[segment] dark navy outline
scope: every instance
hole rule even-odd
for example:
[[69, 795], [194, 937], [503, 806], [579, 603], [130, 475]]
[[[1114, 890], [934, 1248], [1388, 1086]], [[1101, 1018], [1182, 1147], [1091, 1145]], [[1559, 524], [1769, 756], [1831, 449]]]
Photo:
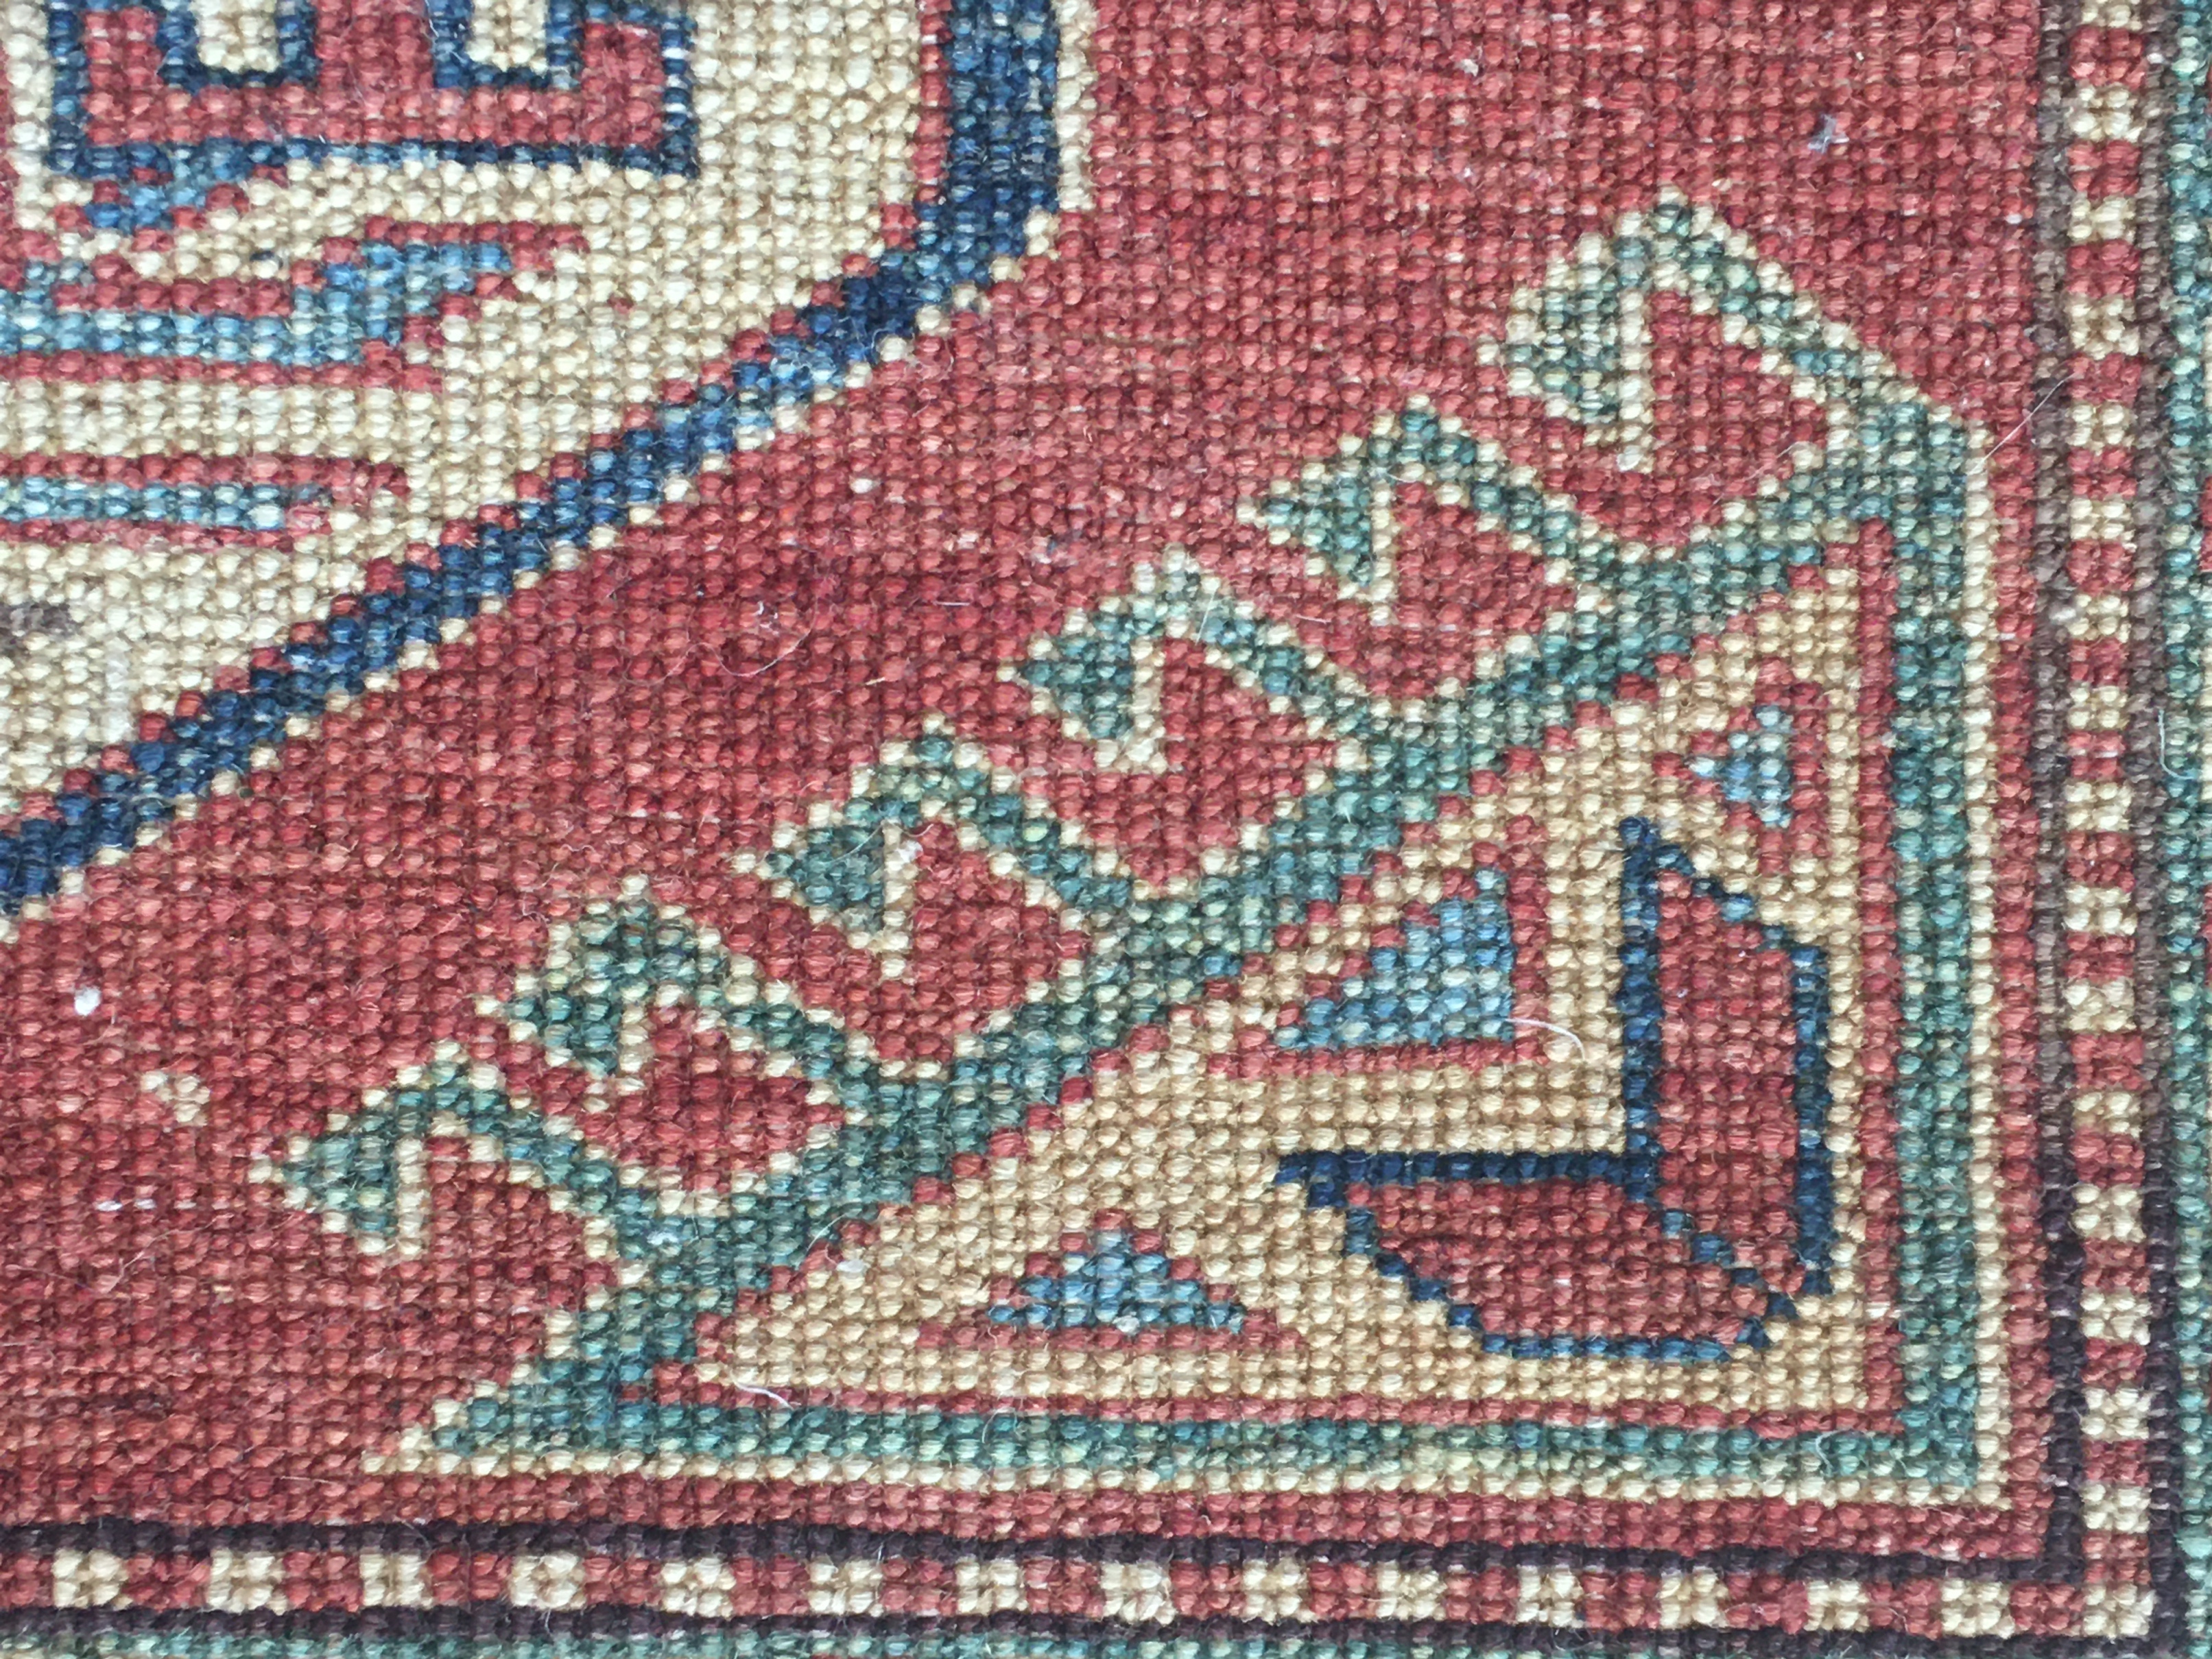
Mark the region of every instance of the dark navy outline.
[[183, 90], [316, 83], [321, 70], [313, 0], [278, 0], [279, 66], [273, 71], [210, 69], [200, 57], [198, 23], [187, 0], [48, 0], [48, 49], [53, 63], [52, 125], [46, 160], [56, 171], [82, 179], [120, 183], [124, 202], [89, 204], [83, 210], [94, 228], [123, 231], [168, 228], [177, 209], [199, 207], [217, 185], [241, 183], [259, 169], [341, 157], [382, 166], [431, 157], [470, 165], [574, 165], [592, 161], [667, 173], [696, 173], [696, 135], [691, 79], [692, 26], [688, 16], [644, 0], [549, 0], [547, 74], [477, 65], [465, 52], [474, 0], [426, 0], [435, 85], [445, 88], [516, 86], [556, 91], [573, 83], [580, 67], [581, 34], [588, 21], [628, 24], [651, 30], [659, 36], [665, 80], [661, 140], [655, 145], [520, 144], [414, 138], [394, 143], [346, 143], [305, 137], [100, 145], [87, 137], [84, 111], [92, 90], [84, 26], [88, 13], [137, 5], [155, 12], [163, 82]]
[[[1755, 1269], [1739, 1264], [1728, 1238], [1698, 1228], [1688, 1213], [1658, 1204], [1666, 1156], [1656, 1094], [1663, 1060], [1663, 1014], [1659, 991], [1659, 876], [1663, 870], [1684, 877], [1730, 921], [1758, 927], [1763, 946], [1789, 958], [1795, 1039], [1792, 1099], [1798, 1124], [1796, 1172], [1792, 1189], [1798, 1234], [1792, 1248], [1804, 1269], [1802, 1294], [1827, 1294], [1832, 1239], [1832, 1167], [1825, 1137], [1832, 1100], [1826, 1048], [1831, 1008], [1826, 951], [1798, 942], [1780, 927], [1758, 921], [1756, 902], [1706, 877], [1646, 818], [1623, 821], [1621, 983], [1616, 998], [1623, 1027], [1622, 1107], [1626, 1121], [1622, 1153], [1301, 1152], [1279, 1160], [1277, 1184], [1304, 1184], [1309, 1209], [1337, 1208], [1345, 1214], [1345, 1254], [1370, 1257], [1383, 1276], [1403, 1280], [1413, 1300], [1446, 1303], [1449, 1324], [1480, 1334], [1484, 1351], [1522, 1358], [1590, 1357], [1668, 1360], [1726, 1360], [1732, 1346], [1766, 1347], [1768, 1321], [1796, 1318], [1796, 1304]], [[1549, 1181], [1611, 1182], [1656, 1214], [1668, 1237], [1687, 1237], [1692, 1262], [1721, 1266], [1735, 1283], [1766, 1291], [1765, 1316], [1749, 1319], [1731, 1345], [1705, 1337], [1632, 1338], [1510, 1335], [1485, 1330], [1478, 1308], [1453, 1300], [1447, 1283], [1419, 1273], [1403, 1256], [1382, 1248], [1374, 1212], [1347, 1200], [1350, 1187], [1450, 1182], [1517, 1185]]]
[[1060, 159], [1054, 119], [1060, 39], [1052, 0], [951, 0], [943, 29], [950, 123], [942, 185], [934, 198], [918, 204], [913, 244], [890, 251], [866, 271], [838, 279], [835, 301], [803, 309], [793, 329], [772, 336], [759, 352], [660, 409], [651, 424], [600, 438], [560, 473], [549, 473], [544, 494], [485, 510], [468, 536], [440, 544], [434, 564], [403, 564], [398, 590], [356, 595], [353, 614], [325, 620], [312, 640], [281, 647], [279, 665], [250, 669], [244, 690], [205, 691], [198, 714], [165, 718], [158, 737], [128, 744], [129, 768], [93, 766], [90, 787], [56, 791], [54, 817], [27, 818], [0, 834], [0, 913], [58, 891], [64, 871], [86, 866], [102, 849], [132, 848], [141, 830], [168, 822], [180, 800], [204, 795], [218, 775], [246, 773], [255, 748], [283, 743], [289, 719], [322, 715], [332, 695], [359, 693], [369, 675], [391, 668], [411, 643], [437, 643], [445, 621], [466, 618], [512, 590], [519, 574], [547, 569], [557, 545], [583, 544], [595, 528], [628, 526], [632, 507], [661, 502], [669, 477], [695, 476], [708, 456], [730, 453], [740, 432], [769, 429], [775, 410], [842, 386], [851, 368], [874, 361], [884, 341], [911, 336], [922, 308], [947, 303], [960, 287], [988, 285], [994, 260], [1025, 255], [1030, 216], [1057, 210]]
[[[1658, 971], [1658, 876], [1663, 870], [1683, 877], [1730, 922], [1758, 927], [1763, 948], [1786, 956], [1790, 964], [1790, 998], [1795, 1034], [1792, 1101], [1798, 1123], [1797, 1166], [1792, 1196], [1799, 1228], [1794, 1252], [1806, 1270], [1805, 1293], [1826, 1295], [1832, 1239], [1832, 1170], [1825, 1135], [1832, 1100], [1826, 1051], [1830, 1012], [1826, 953], [1800, 943], [1779, 926], [1758, 921], [1756, 901], [1701, 874], [1680, 847], [1663, 840], [1650, 820], [1631, 817], [1620, 825], [1626, 854], [1622, 890], [1624, 977], [1620, 998], [1628, 1053], [1624, 1060], [1624, 1103], [1628, 1112], [1629, 1193], [1641, 1201], [1655, 1205], [1666, 1150], [1659, 1139], [1658, 1079], [1662, 1062]], [[1691, 1219], [1680, 1212], [1662, 1212], [1671, 1235], [1688, 1228]], [[1695, 1234], [1701, 1248], [1707, 1235]]]

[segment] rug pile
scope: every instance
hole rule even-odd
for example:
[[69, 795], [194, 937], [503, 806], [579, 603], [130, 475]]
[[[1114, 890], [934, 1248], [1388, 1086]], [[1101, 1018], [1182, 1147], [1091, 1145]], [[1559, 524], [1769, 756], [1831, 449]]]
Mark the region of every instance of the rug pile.
[[2166, 0], [3, 0], [0, 69], [0, 1653], [8, 1658], [1470, 1659], [1519, 1654], [2212, 1655], [2212, 997], [2208, 997], [2212, 8]]

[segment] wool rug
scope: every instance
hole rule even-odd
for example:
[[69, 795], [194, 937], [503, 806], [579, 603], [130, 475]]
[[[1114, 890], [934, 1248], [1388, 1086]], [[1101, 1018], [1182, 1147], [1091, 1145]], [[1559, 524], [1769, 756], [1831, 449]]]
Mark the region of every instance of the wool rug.
[[2208, 1001], [2212, 3], [2167, 0], [3, 0], [0, 34], [0, 1652], [9, 1658], [1451, 1659], [1540, 1654], [2169, 1655], [2212, 1653], [2212, 1153]]

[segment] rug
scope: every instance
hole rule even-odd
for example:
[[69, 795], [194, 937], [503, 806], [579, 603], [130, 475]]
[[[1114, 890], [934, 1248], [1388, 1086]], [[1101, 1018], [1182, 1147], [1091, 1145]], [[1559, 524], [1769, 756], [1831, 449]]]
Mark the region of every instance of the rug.
[[109, 1659], [1473, 1659], [1498, 1654], [2212, 1654], [2212, 1117], [2208, 1027], [2212, 6], [2189, 0], [4, 0], [0, 52], [0, 1654]]

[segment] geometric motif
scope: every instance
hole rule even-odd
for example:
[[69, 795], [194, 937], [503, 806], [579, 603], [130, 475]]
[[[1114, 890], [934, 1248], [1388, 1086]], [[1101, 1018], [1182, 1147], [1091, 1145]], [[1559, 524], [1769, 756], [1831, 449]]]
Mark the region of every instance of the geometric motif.
[[1263, 1338], [1273, 1328], [1267, 1315], [1247, 1310], [1230, 1288], [1207, 1282], [1195, 1262], [1166, 1255], [1159, 1234], [1130, 1228], [1119, 1217], [1105, 1216], [1087, 1232], [1066, 1235], [1058, 1257], [1041, 1253], [1030, 1260], [1028, 1276], [1004, 1285], [959, 1334], [997, 1339], [1044, 1339], [1053, 1342], [1187, 1348]]
[[[77, 178], [107, 182], [82, 210], [88, 227], [131, 231], [198, 219], [216, 191], [293, 161], [395, 161], [410, 156], [447, 157], [473, 164], [603, 161], [676, 173], [696, 169], [690, 21], [646, 5], [561, 3], [543, 9], [538, 38], [498, 41], [492, 11], [434, 0], [427, 5], [283, 4], [264, 8], [95, 3], [63, 4], [55, 18], [52, 162]], [[377, 88], [375, 104], [360, 99], [362, 87]]]
[[1245, 1310], [1225, 1293], [1211, 1292], [1200, 1281], [1181, 1275], [1159, 1251], [1157, 1240], [1109, 1227], [1097, 1230], [1077, 1242], [1059, 1264], [1048, 1263], [984, 1310], [988, 1322], [1004, 1326], [1051, 1330], [1113, 1329], [1128, 1336], [1161, 1327], [1202, 1331], [1237, 1331], [1245, 1321]]
[[[726, 0], [681, 10], [561, 0], [106, 3], [18, 15], [1, 69], [19, 140], [0, 167], [0, 368], [15, 389], [0, 450], [107, 487], [105, 520], [161, 521], [160, 475], [182, 466], [278, 483], [343, 468], [380, 482], [345, 510], [292, 521], [282, 548], [236, 537], [172, 550], [165, 535], [131, 581], [115, 580], [103, 521], [42, 560], [0, 572], [0, 604], [47, 620], [0, 659], [0, 799], [21, 809], [7, 891], [33, 896], [205, 789], [490, 601], [541, 575], [871, 369], [1046, 241], [1058, 198], [1080, 202], [1079, 157], [1061, 175], [1059, 125], [1080, 128], [1082, 40], [1070, 35], [1064, 88], [1057, 25], [1043, 0], [996, 12], [960, 0], [927, 40], [909, 8], [870, 0], [836, 28], [798, 28], [778, 9]], [[83, 385], [134, 387], [107, 403], [98, 441], [82, 442], [71, 407]], [[178, 446], [210, 423], [228, 434], [215, 453]], [[787, 90], [763, 100], [755, 75], [764, 64]]]
[[1769, 870], [1784, 868], [1794, 855], [1825, 856], [1827, 786], [1817, 732], [1826, 714], [1818, 685], [1790, 680], [1785, 664], [1771, 660], [1761, 665], [1758, 700], [1732, 712], [1723, 730], [1696, 732], [1688, 754], [1661, 756], [1656, 763], [1662, 775], [1692, 780], [1697, 792], [1724, 803], [1731, 823], [1759, 837], [1762, 863]]
[[1395, 937], [1377, 935], [1358, 972], [1340, 975], [1328, 994], [1311, 999], [1277, 1035], [1285, 1048], [1386, 1048], [1413, 1044], [1432, 1048], [1474, 1039], [1510, 1043], [1512, 1035], [1515, 946], [1504, 891], [1508, 879], [1498, 865], [1483, 862], [1471, 867], [1458, 888], [1432, 907], [1410, 907]]
[[[1304, 1184], [1309, 1206], [1344, 1211], [1346, 1253], [1370, 1257], [1416, 1300], [1443, 1302], [1450, 1324], [1480, 1334], [1486, 1350], [1534, 1358], [1587, 1354], [1645, 1358], [1723, 1358], [1732, 1343], [1765, 1346], [1767, 1322], [1796, 1317], [1790, 1291], [1825, 1294], [1832, 1219], [1827, 1126], [1827, 1000], [1824, 954], [1755, 921], [1756, 905], [1705, 878], [1647, 821], [1622, 825], [1624, 1074], [1620, 1096], [1628, 1118], [1620, 1153], [1305, 1153], [1285, 1158], [1279, 1180]], [[1643, 1317], [1622, 1330], [1580, 1323], [1609, 1300], [1577, 1282], [1583, 1273], [1619, 1273], [1621, 1247], [1650, 1275]], [[1541, 1276], [1516, 1273], [1516, 1249], [1535, 1243], [1549, 1263]], [[1736, 1030], [1717, 1048], [1682, 1035], [1725, 1021]]]
[[[1180, 553], [1030, 642], [1012, 676], [1109, 770], [1123, 763], [1145, 692], [1131, 665], [1156, 639], [1186, 645], [1328, 748], [1320, 770], [1234, 845], [1280, 852], [1243, 869], [1217, 854], [1195, 890], [1128, 871], [1109, 839], [1042, 804], [984, 746], [939, 731], [883, 746], [846, 790], [730, 866], [871, 959], [872, 985], [909, 977], [928, 868], [969, 857], [1066, 937], [1030, 987], [939, 1047], [915, 1047], [913, 1019], [877, 998], [823, 1004], [795, 983], [834, 984], [764, 934], [752, 949], [641, 890], [554, 928], [544, 965], [483, 1007], [520, 1047], [499, 1070], [439, 1059], [292, 1147], [271, 1170], [295, 1202], [371, 1245], [398, 1230], [409, 1144], [458, 1139], [537, 1188], [643, 1279], [598, 1295], [548, 1352], [491, 1393], [440, 1404], [379, 1466], [437, 1469], [497, 1456], [554, 1470], [593, 1456], [694, 1458], [765, 1430], [722, 1379], [785, 1393], [813, 1386], [773, 1364], [779, 1297], [823, 1318], [831, 1285], [872, 1286], [871, 1254], [893, 1250], [900, 1206], [957, 1204], [979, 1152], [1021, 1163], [1026, 1133], [1111, 1136], [1116, 1084], [1089, 1058], [1176, 1025], [1176, 1007], [1259, 970], [1294, 931], [1353, 901], [1335, 860], [1298, 852], [1318, 808], [1388, 763], [1404, 780], [1364, 830], [1372, 855], [1437, 871], [1393, 933], [1364, 933], [1317, 988], [1296, 950], [1293, 997], [1261, 1009], [1275, 1066], [1352, 1063], [1370, 1078], [1447, 1062], [1499, 1080], [1466, 1093], [1470, 1107], [1574, 1071], [1590, 1079], [1583, 1115], [1539, 1145], [1290, 1144], [1252, 1169], [1237, 1206], [1291, 1188], [1320, 1228], [1303, 1249], [1337, 1254], [1503, 1360], [1734, 1364], [1802, 1324], [1808, 1297], [1825, 1304], [1816, 1343], [1863, 1350], [1870, 1261], [1836, 1280], [1830, 1043], [1839, 953], [1860, 953], [1858, 927], [1825, 902], [1826, 872], [1770, 871], [1684, 794], [1672, 834], [1642, 812], [1583, 823], [1529, 802], [1476, 834], [1445, 776], [1491, 772], [1442, 690], [1424, 712], [1345, 692], [1357, 683], [1257, 605]], [[664, 1007], [803, 1085], [817, 1116], [804, 1141], [702, 1188], [675, 1170], [629, 1166], [606, 1130], [656, 1078], [651, 1011]], [[1416, 407], [1377, 430], [1474, 512], [1550, 538], [1562, 582], [1622, 582], [1620, 543], [1589, 520], [1559, 514], [1455, 424]], [[1824, 614], [1871, 640], [1891, 575], [1790, 579], [1780, 611], [1748, 588], [1685, 586], [1669, 603], [1743, 611], [1756, 660]], [[1940, 1413], [1867, 1437], [1853, 1467], [1978, 1488], [1982, 1478]], [[1603, 774], [1661, 778], [1632, 697], [1598, 726], [1565, 708], [1550, 717]], [[1517, 1290], [1516, 1204], [1554, 1215], [1563, 1197], [1583, 1215], [1535, 1300]], [[1823, 767], [1856, 770], [1878, 653], [1826, 690]], [[1424, 990], [1413, 970], [1491, 981], [1456, 1029], [1389, 1026]], [[1600, 1239], [1649, 1230], [1650, 1288], [1576, 1289]], [[692, 1371], [704, 1394], [679, 1414], [617, 1411], [608, 1391], [669, 1366]], [[1845, 1185], [1863, 1206], [1934, 1197], [1917, 1151], [1895, 1170], [1864, 1164]], [[1529, 678], [1511, 654], [1465, 708], [1553, 696], [1559, 666]], [[1923, 1314], [1960, 1355], [1979, 1353], [1974, 1307], [1935, 1283]], [[1537, 872], [1602, 858], [1609, 898], [1562, 907]], [[1714, 234], [1668, 204], [1622, 233], [1672, 248]], [[971, 1281], [980, 1316], [1025, 1278], [1036, 1246]], [[1981, 1414], [2008, 1385], [1978, 1360], [1949, 1409]], [[1954, 1211], [1947, 1249], [2001, 1249], [1984, 1217]], [[923, 1319], [877, 1364], [929, 1374]], [[1236, 901], [1188, 937], [1178, 921], [1206, 884]], [[1918, 1132], [1972, 1144], [1971, 1094]], [[1314, 1042], [1343, 1011], [1392, 1041]], [[1691, 710], [1729, 659], [1692, 651]], [[548, 1109], [575, 1073], [585, 1076], [578, 1112]], [[1968, 441], [1924, 414], [1921, 443]], [[1942, 557], [1954, 519], [1917, 530]], [[1826, 554], [1808, 536], [1789, 557], [1810, 567]], [[1832, 438], [1826, 469], [1859, 464]], [[1267, 1346], [1239, 1363], [1277, 1364]]]
[[[754, 945], [641, 890], [553, 927], [540, 964], [484, 1008], [509, 1036], [510, 1058], [492, 1067], [443, 1048], [270, 1163], [288, 1198], [367, 1249], [416, 1249], [436, 1226], [431, 1168], [450, 1146], [537, 1189], [639, 1279], [595, 1293], [539, 1357], [489, 1394], [442, 1403], [378, 1461], [433, 1469], [495, 1455], [570, 1467], [577, 1456], [698, 1456], [759, 1416], [758, 1405], [699, 1404], [640, 1414], [617, 1402], [639, 1376], [690, 1367], [711, 1392], [758, 1296], [816, 1303], [823, 1259], [861, 1261], [886, 1206], [953, 1195], [967, 1158], [1054, 1110], [1076, 1127], [1090, 1055], [1128, 1042], [1280, 945], [1280, 930], [1347, 897], [1337, 862], [1298, 851], [1314, 807], [1237, 832], [1279, 858], [1203, 877], [1225, 893], [1278, 894], [1255, 912], [1233, 904], [1188, 939], [1169, 922], [1188, 907], [1179, 886], [1124, 872], [1107, 844], [1042, 805], [979, 744], [937, 732], [884, 747], [845, 793], [731, 866], [874, 961], [873, 983], [910, 976], [932, 869], [973, 858], [1076, 944], [1039, 965], [1037, 984], [933, 1051], [880, 1000], [818, 1004], [787, 976], [831, 984], [764, 936]], [[1487, 834], [1446, 838], [1438, 884], [1400, 924], [1406, 945], [1370, 932], [1334, 975], [1341, 999], [1300, 988], [1268, 1027], [1280, 1063], [1313, 1064], [1334, 1052], [1417, 1055], [1541, 1079], [1576, 1043], [1599, 1106], [1557, 1152], [1289, 1147], [1255, 1172], [1255, 1200], [1288, 1181], [1339, 1218], [1330, 1250], [1350, 1251], [1503, 1358], [1716, 1363], [1768, 1343], [1828, 1285], [1833, 1197], [1826, 1152], [1829, 945], [1810, 945], [1637, 815], [1575, 827], [1552, 811], [1547, 842], [1529, 840], [1523, 808]], [[1293, 802], [1341, 795], [1386, 763], [1403, 780], [1362, 833], [1404, 862], [1449, 796], [1441, 780], [1494, 767], [1440, 692], [1431, 713], [1344, 696], [1352, 681], [1261, 609], [1188, 559], [1175, 555], [1030, 647], [1021, 672], [1079, 736], [1104, 744], [1137, 726], [1138, 680], [1093, 650], [1106, 640], [1133, 661], [1148, 639], [1181, 640], [1326, 744], [1329, 762]], [[627, 1121], [697, 1036], [700, 1032], [802, 1085], [812, 1127], [711, 1176], [636, 1164]], [[1550, 1198], [1560, 1184], [1588, 1196], [1590, 1237], [1648, 1226], [1661, 1312], [1638, 1316], [1617, 1284], [1591, 1317], [1498, 1296], [1499, 1258], [1476, 1241], [1518, 1230], [1496, 1205]], [[1620, 581], [1619, 543], [1586, 520], [1562, 517], [1450, 422], [1414, 408], [1385, 438], [1480, 514], [1550, 538], [1565, 582]], [[1439, 974], [1492, 981], [1456, 1028], [1389, 1030], [1388, 1009], [1441, 954]], [[1611, 845], [1608, 901], [1518, 921], [1516, 886], [1541, 895], [1540, 860], [1584, 860]], [[1559, 668], [1530, 678], [1511, 655], [1479, 698], [1544, 708]], [[1870, 1457], [1973, 1482], [1938, 1440], [1911, 1436]], [[1729, 567], [1717, 590], [1686, 585], [1668, 602], [1727, 612], [1758, 597]], [[1671, 204], [1647, 222], [1662, 248], [1714, 234]], [[1396, 1042], [1313, 1043], [1341, 1007]], [[1627, 735], [1632, 702], [1581, 740], [1595, 765]], [[1867, 603], [1837, 571], [1830, 592], [1799, 579], [1797, 605]], [[1729, 1106], [1717, 1120], [1683, 1103], [1711, 1098], [1711, 1054], [1723, 1065]], [[1681, 1048], [1683, 1030], [1738, 1022], [1729, 1046]], [[659, 1010], [677, 1014], [676, 1050], [656, 1039]], [[1868, 695], [1843, 684], [1828, 696], [1839, 715]], [[756, 1370], [757, 1384], [782, 1393], [799, 1381]], [[1811, 564], [1822, 550], [1808, 535], [1788, 556]], [[1920, 441], [1960, 443], [1935, 416]]]
[[[1692, 1630], [1811, 1656], [1865, 1647], [2185, 1651], [2199, 1490], [2202, 1059], [2201, 491], [2164, 478], [2154, 410], [2195, 433], [2194, 267], [2129, 192], [2145, 155], [2202, 143], [2196, 34], [2175, 76], [2124, 8], [2062, 27], [2000, 3], [1963, 53], [1818, 1], [1789, 42], [1658, 9], [1604, 21], [1254, 5], [805, 8], [521, 0], [76, 0], [7, 24], [0, 450], [0, 896], [9, 906], [0, 1115], [21, 1176], [0, 1200], [0, 1607], [118, 1656], [328, 1637], [404, 1659], [450, 1621], [526, 1644], [1100, 1659], [1153, 1644], [1468, 1658]], [[2167, 379], [2142, 375], [2164, 297], [2184, 326]], [[1684, 82], [1668, 55], [1693, 36], [1724, 69]]]

